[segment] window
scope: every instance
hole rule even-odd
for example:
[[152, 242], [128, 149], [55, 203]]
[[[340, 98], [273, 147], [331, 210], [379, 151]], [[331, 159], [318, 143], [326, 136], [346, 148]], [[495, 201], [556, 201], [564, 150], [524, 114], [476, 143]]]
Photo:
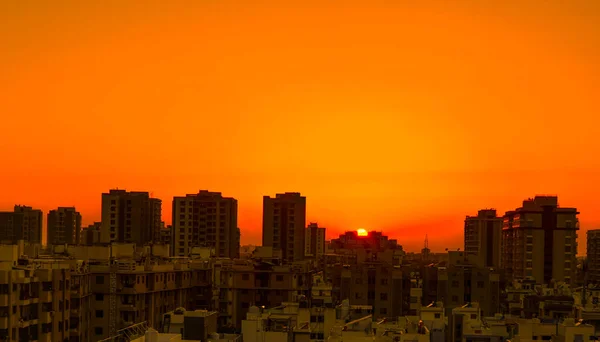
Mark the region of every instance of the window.
[[438, 319], [441, 318], [441, 314], [439, 313], [435, 313], [434, 316], [434, 318]]
[[104, 295], [102, 294], [96, 294], [96, 301], [103, 301], [104, 299]]
[[96, 284], [102, 285], [103, 283], [104, 285], [104, 276], [96, 276]]
[[388, 279], [381, 279], [381, 285], [388, 285]]
[[101, 327], [95, 327], [94, 330], [95, 334], [98, 335], [103, 335], [103, 328]]
[[459, 282], [457, 280], [453, 280], [452, 283], [452, 287], [459, 287]]
[[389, 300], [388, 299], [388, 297], [387, 293], [380, 293], [380, 300], [385, 301]]
[[477, 281], [477, 288], [484, 288], [484, 281]]
[[458, 296], [454, 295], [452, 297], [452, 301], [454, 302], [458, 302]]
[[283, 275], [277, 275], [276, 277], [276, 281], [281, 282], [285, 279], [284, 278]]
[[246, 280], [245, 281], [249, 280], [250, 276], [249, 278], [249, 274], [242, 274], [242, 280]]
[[102, 318], [104, 317], [103, 310], [96, 310], [95, 314], [96, 316], [96, 318]]
[[384, 314], [383, 315], [387, 314], [387, 308], [380, 308], [380, 314]]

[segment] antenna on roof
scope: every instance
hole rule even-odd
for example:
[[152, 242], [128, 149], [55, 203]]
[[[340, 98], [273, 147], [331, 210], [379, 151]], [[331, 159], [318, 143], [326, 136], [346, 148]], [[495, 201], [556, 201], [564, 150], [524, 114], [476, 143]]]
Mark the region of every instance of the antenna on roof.
[[427, 249], [428, 249], [428, 236], [427, 233], [425, 239], [424, 244], [424, 248]]

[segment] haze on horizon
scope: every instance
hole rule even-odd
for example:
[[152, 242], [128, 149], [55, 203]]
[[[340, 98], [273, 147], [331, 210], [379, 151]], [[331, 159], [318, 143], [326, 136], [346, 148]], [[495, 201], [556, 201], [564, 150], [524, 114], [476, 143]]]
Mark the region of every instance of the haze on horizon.
[[163, 201], [163, 219], [169, 224], [172, 197], [207, 189], [238, 199], [242, 244], [261, 244], [262, 196], [293, 190], [307, 196], [307, 220], [327, 227], [329, 237], [361, 227], [394, 236], [408, 250], [420, 250], [427, 232], [432, 250], [461, 247], [464, 215], [475, 215], [478, 209], [493, 207], [501, 213], [520, 206], [523, 199], [539, 194], [558, 194], [561, 205], [578, 207], [583, 230], [600, 227], [597, 195], [600, 191], [600, 143], [597, 137], [600, 125], [600, 1], [504, 1], [491, 4], [470, 0], [448, 3], [441, 1], [361, 1], [350, 2], [270, 1], [254, 4], [244, 1], [173, 1], [166, 4], [150, 4], [144, 1], [5, 1], [0, 4], [0, 95], [1, 129], [0, 211], [19, 203], [47, 210], [60, 206], [76, 205], [86, 225], [100, 218], [100, 195], [112, 188], [148, 191]]

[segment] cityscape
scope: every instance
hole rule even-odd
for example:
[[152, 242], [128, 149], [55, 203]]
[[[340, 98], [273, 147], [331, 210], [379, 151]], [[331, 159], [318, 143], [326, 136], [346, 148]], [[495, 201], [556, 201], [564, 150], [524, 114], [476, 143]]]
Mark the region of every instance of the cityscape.
[[0, 342], [600, 342], [600, 138], [600, 0], [452, 0], [381, 0], [323, 1], [289, 0], [54, 1], [0, 0]]
[[82, 228], [82, 216], [75, 207], [59, 207], [47, 213], [47, 244], [41, 244], [44, 214], [41, 210], [16, 204], [13, 211], [0, 212], [1, 301], [0, 338], [13, 341], [133, 341], [141, 340], [260, 341], [275, 339], [283, 341], [440, 341], [584, 341], [596, 339], [600, 331], [600, 230], [588, 230], [585, 257], [578, 258], [579, 212], [575, 207], [562, 207], [554, 195], [539, 195], [523, 200], [522, 205], [502, 214], [491, 208], [475, 210], [464, 219], [464, 248], [437, 253], [428, 248], [429, 236], [425, 236], [421, 252], [405, 252], [399, 240], [379, 231], [358, 228], [328, 240], [325, 227], [306, 221], [307, 198], [294, 191], [263, 197], [262, 246], [241, 245], [237, 217], [237, 199], [207, 190], [172, 198], [172, 225], [165, 225], [161, 216], [163, 201], [145, 192], [116, 189], [101, 194], [101, 221]]

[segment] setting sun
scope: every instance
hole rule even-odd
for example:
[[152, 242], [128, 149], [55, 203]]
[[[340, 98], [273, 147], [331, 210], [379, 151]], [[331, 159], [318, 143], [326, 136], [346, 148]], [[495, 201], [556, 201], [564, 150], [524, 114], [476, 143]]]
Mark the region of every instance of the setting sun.
[[357, 231], [357, 235], [360, 236], [368, 236], [368, 231], [366, 229], [360, 228]]

